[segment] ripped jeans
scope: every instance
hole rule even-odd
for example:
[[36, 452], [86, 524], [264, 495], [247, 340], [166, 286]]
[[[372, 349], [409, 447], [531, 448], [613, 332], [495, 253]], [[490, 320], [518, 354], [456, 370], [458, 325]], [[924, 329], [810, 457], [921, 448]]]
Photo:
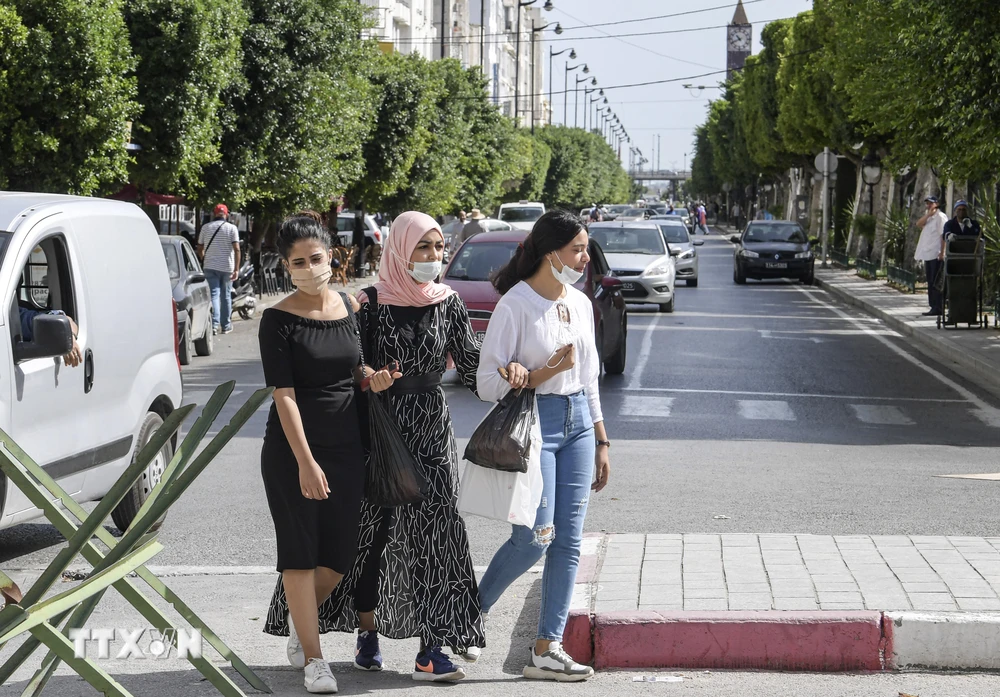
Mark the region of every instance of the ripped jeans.
[[480, 602], [484, 613], [489, 611], [509, 585], [534, 565], [545, 554], [542, 582], [541, 605], [537, 638], [561, 642], [573, 594], [588, 502], [594, 475], [596, 443], [587, 399], [584, 391], [570, 396], [538, 395], [537, 401], [543, 444], [541, 456], [543, 492], [533, 528], [515, 525], [509, 538], [495, 554], [479, 585]]

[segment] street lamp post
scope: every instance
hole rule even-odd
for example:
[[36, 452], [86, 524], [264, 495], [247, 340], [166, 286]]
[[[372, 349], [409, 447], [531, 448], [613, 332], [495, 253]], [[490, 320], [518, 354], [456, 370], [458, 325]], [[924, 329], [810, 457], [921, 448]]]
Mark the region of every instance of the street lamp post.
[[[531, 132], [534, 133], [536, 119], [535, 110], [535, 106], [537, 102], [537, 97], [535, 81], [536, 71], [535, 59], [536, 55], [535, 46], [536, 34], [551, 26], [551, 22], [539, 27], [535, 27], [534, 20], [532, 20], [531, 37], [531, 70], [530, 89], [531, 93], [530, 97], [531, 103]], [[558, 36], [563, 31], [560, 23], [556, 23], [554, 31]], [[550, 58], [550, 98], [549, 102], [551, 111], [551, 55]]]
[[[591, 92], [595, 92], [598, 89], [596, 85], [592, 88], [584, 88], [585, 97], [584, 101], [583, 124], [583, 130], [587, 131], [587, 127], [590, 110], [589, 106], [593, 102], [589, 98]], [[597, 82], [595, 77], [593, 82]]]
[[882, 170], [878, 158], [873, 151], [869, 151], [869, 154], [864, 157], [862, 161], [862, 175], [864, 183], [868, 186], [869, 192], [869, 215], [873, 215], [873, 187], [879, 183], [882, 175]]
[[[567, 117], [568, 113], [568, 76], [570, 72], [582, 67], [585, 74], [589, 73], [589, 67], [585, 64], [579, 64], [575, 66], [568, 66], [568, 60], [565, 64], [564, 75], [564, 118], [563, 125], [568, 126], [568, 121]], [[580, 80], [576, 77], [577, 85], [575, 88], [575, 95]], [[576, 118], [576, 109], [578, 109], [578, 99], [575, 108], [575, 120]], [[583, 81], [587, 81], [585, 77]]]
[[[520, 111], [520, 84], [519, 80], [520, 66], [521, 21], [522, 8], [532, 6], [539, 0], [519, 0], [516, 9], [517, 14], [516, 25], [515, 71], [515, 82], [514, 111], [515, 125], [517, 125]], [[550, 12], [553, 8], [552, 0], [547, 0], [542, 8]]]
[[[566, 52], [570, 51], [569, 59], [574, 60], [577, 58], [575, 49], [571, 48], [556, 52], [555, 53], [550, 45], [549, 50], [549, 99], [550, 109], [552, 109], [554, 94], [553, 89], [554, 85], [553, 58]], [[564, 93], [564, 124], [565, 126], [566, 103], [566, 97]], [[566, 64], [568, 67], [568, 60]]]
[[[587, 78], [582, 79], [576, 78], [575, 99], [574, 128], [578, 127], [578, 115], [579, 111], [578, 104], [578, 94], [579, 84], [587, 82]], [[590, 79], [591, 84], [596, 87], [597, 83], [596, 76]], [[585, 99], [590, 90], [585, 87]], [[584, 130], [587, 124], [584, 123]]]

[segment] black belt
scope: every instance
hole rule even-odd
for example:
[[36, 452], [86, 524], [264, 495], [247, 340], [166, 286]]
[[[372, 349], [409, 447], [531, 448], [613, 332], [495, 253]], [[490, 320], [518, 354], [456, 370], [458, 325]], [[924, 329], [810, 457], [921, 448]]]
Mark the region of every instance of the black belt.
[[408, 376], [397, 378], [389, 389], [390, 393], [396, 395], [418, 394], [431, 391], [439, 387], [442, 382], [443, 374], [435, 372], [422, 375]]

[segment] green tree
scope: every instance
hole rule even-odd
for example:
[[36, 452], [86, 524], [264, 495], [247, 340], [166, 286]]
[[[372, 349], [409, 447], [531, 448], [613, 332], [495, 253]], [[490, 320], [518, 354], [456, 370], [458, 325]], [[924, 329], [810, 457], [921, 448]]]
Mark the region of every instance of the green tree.
[[220, 160], [219, 144], [222, 131], [220, 113], [222, 91], [242, 81], [240, 40], [247, 26], [246, 13], [240, 0], [130, 0], [124, 9], [132, 46], [137, 58], [136, 76], [142, 111], [133, 124], [132, 141], [142, 146], [130, 170], [130, 179], [141, 187], [182, 195], [193, 195], [202, 185], [203, 168]]
[[707, 124], [702, 124], [695, 129], [695, 150], [691, 165], [691, 186], [697, 193], [712, 194], [717, 192], [722, 188], [715, 172], [714, 155], [709, 135], [709, 129]]
[[548, 206], [578, 209], [592, 203], [626, 202], [632, 194], [632, 181], [622, 167], [614, 151], [599, 134], [562, 126], [550, 126], [537, 132], [537, 137], [551, 149], [551, 159], [541, 200]]
[[780, 20], [767, 24], [761, 32], [762, 50], [758, 55], [748, 57], [742, 73], [743, 83], [741, 92], [740, 111], [742, 131], [746, 134], [746, 153], [761, 171], [779, 171], [791, 165], [790, 158], [777, 127], [779, 107], [777, 76], [791, 20]]
[[221, 161], [207, 168], [200, 198], [206, 202], [224, 200], [241, 206], [267, 223], [302, 206], [325, 209], [365, 172], [362, 149], [374, 124], [374, 96], [367, 74], [377, 48], [357, 38], [367, 22], [364, 7], [353, 0], [243, 0], [250, 20], [242, 41], [243, 80], [223, 91]]
[[0, 186], [18, 189], [79, 194], [106, 193], [127, 178], [127, 123], [137, 112], [135, 80], [130, 75], [134, 65], [119, 0], [92, 2], [88, 0], [0, 0], [0, 134]]

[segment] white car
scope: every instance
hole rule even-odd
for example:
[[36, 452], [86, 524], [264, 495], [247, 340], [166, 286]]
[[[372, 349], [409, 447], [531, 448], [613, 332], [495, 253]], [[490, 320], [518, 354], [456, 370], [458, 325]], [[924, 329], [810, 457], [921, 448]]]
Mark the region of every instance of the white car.
[[522, 200], [516, 203], [509, 203], [501, 204], [497, 217], [500, 220], [510, 224], [514, 228], [530, 231], [535, 223], [545, 212], [545, 205], [539, 202], [530, 202]]
[[[351, 211], [341, 211], [337, 217], [337, 235], [343, 246], [351, 247], [353, 243], [353, 235], [355, 214]], [[365, 228], [366, 246], [383, 243], [383, 236], [382, 231], [376, 223], [373, 215], [366, 215], [364, 219], [365, 221]]]
[[613, 275], [622, 281], [622, 295], [627, 302], [657, 304], [661, 312], [674, 312], [676, 268], [674, 259], [669, 252], [659, 228], [655, 223], [644, 221], [616, 221], [605, 223], [594, 223], [589, 226], [590, 237], [599, 243], [604, 253]]
[[[79, 503], [102, 498], [182, 398], [176, 309], [164, 254], [153, 223], [137, 205], [112, 200], [36, 193], [0, 193], [0, 287], [5, 309], [0, 318], [7, 326], [6, 339], [0, 342], [3, 386], [0, 390], [0, 426]], [[125, 530], [173, 457], [174, 443], [168, 442], [111, 515], [118, 528]], [[0, 528], [36, 518], [42, 513], [0, 474]], [[78, 343], [83, 361], [78, 367], [65, 366], [62, 359], [73, 339], [68, 318], [51, 312], [62, 311], [79, 325]]]

